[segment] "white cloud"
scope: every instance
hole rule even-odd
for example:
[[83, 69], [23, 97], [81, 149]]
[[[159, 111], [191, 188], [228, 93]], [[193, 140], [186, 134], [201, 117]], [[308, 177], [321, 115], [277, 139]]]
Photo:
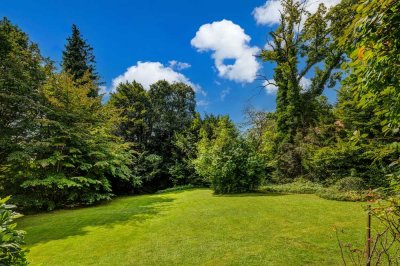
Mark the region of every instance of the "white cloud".
[[[260, 66], [256, 59], [255, 55], [259, 52], [259, 48], [249, 46], [250, 36], [246, 35], [243, 29], [239, 26], [228, 20], [223, 20], [207, 24], [202, 25], [197, 32], [195, 37], [191, 41], [191, 45], [201, 51], [211, 51], [213, 52], [212, 56], [213, 58], [220, 77], [226, 78], [238, 82], [253, 82], [255, 79]], [[224, 60], [235, 60], [232, 64], [225, 63]]]
[[220, 97], [221, 101], [224, 101], [226, 96], [229, 95], [229, 94], [231, 90], [231, 88], [227, 88], [223, 90], [222, 90], [220, 94]]
[[175, 60], [171, 60], [170, 62], [169, 60], [169, 67], [175, 69], [180, 70], [178, 71], [189, 68], [192, 66], [189, 63], [181, 62]]
[[147, 90], [151, 87], [149, 86], [160, 80], [165, 80], [171, 83], [177, 82], [181, 82], [186, 84], [192, 87], [196, 92], [206, 96], [206, 94], [199, 85], [192, 83], [186, 76], [181, 73], [177, 72], [170, 66], [165, 66], [159, 62], [144, 62], [138, 61], [136, 65], [129, 67], [126, 72], [112, 80], [112, 91], [115, 91], [116, 87], [121, 83], [135, 81], [143, 85], [143, 87]]
[[[273, 83], [275, 83], [274, 79], [269, 79], [271, 80], [265, 80], [263, 83], [263, 85], [267, 93], [272, 95], [277, 93], [278, 89], [278, 87]], [[312, 83], [312, 82], [310, 79], [303, 77], [300, 80], [300, 85], [303, 92], [308, 90], [310, 87]]]
[[[263, 6], [257, 7], [253, 10], [253, 15], [257, 23], [261, 25], [272, 25], [280, 23], [280, 13], [282, 9], [281, 1], [277, 0], [268, 0]], [[340, 3], [340, 0], [296, 0], [305, 3], [306, 10], [312, 13], [316, 12], [318, 8], [319, 4], [323, 3], [328, 8]]]
[[270, 80], [265, 80], [263, 83], [263, 85], [267, 93], [273, 95], [271, 94], [276, 94], [276, 93], [278, 89], [278, 87], [274, 84], [272, 83], [276, 82], [272, 79]]

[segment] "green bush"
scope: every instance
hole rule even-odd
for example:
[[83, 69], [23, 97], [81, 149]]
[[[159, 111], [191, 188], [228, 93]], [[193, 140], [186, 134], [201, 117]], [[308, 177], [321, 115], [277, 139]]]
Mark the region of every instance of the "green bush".
[[155, 193], [159, 194], [172, 192], [181, 191], [197, 188], [201, 188], [199, 186], [195, 186], [191, 184], [187, 185], [185, 185], [177, 186], [161, 190], [160, 190]]
[[366, 201], [367, 199], [367, 191], [340, 191], [336, 189], [331, 187], [332, 188], [325, 188], [317, 191], [316, 195], [322, 198], [330, 200], [345, 201]]
[[[283, 184], [274, 184], [268, 185], [262, 188], [262, 191], [269, 192], [287, 193], [302, 194], [314, 194], [322, 198], [331, 200], [346, 201], [363, 201], [367, 200], [367, 191], [361, 189], [360, 179], [363, 183], [363, 179], [352, 177], [342, 181], [341, 186], [342, 190], [338, 189], [338, 186], [325, 187], [320, 184], [316, 183], [306, 180], [302, 179], [298, 179], [291, 183]], [[348, 190], [343, 190], [344, 187]]]
[[257, 190], [261, 182], [263, 174], [263, 168], [262, 159], [252, 151], [250, 147], [244, 141], [240, 141], [232, 146], [227, 150], [215, 158], [214, 171], [211, 184], [216, 194], [233, 193], [239, 193], [253, 191]]
[[305, 180], [301, 179], [298, 179], [294, 181], [295, 182], [285, 184], [281, 184], [269, 185], [263, 188], [264, 191], [277, 192], [287, 193], [306, 194], [314, 194], [318, 192], [319, 190], [323, 189], [322, 185]]
[[358, 177], [348, 176], [350, 177], [347, 177], [343, 178], [336, 182], [335, 187], [340, 191], [360, 191], [366, 188], [366, 184], [365, 184], [364, 180]]
[[9, 199], [9, 197], [0, 200], [0, 265], [4, 266], [19, 265], [27, 265], [27, 262], [25, 252], [21, 247], [24, 243], [24, 237], [25, 233], [24, 231], [16, 230], [16, 225], [13, 221], [13, 219], [17, 214], [12, 210], [16, 206], [6, 204]]
[[202, 137], [198, 145], [198, 156], [194, 161], [194, 163], [197, 173], [210, 183], [215, 193], [220, 194], [239, 193], [257, 190], [265, 174], [265, 164], [262, 156], [260, 156], [250, 142], [238, 136], [236, 128], [228, 118], [222, 118], [218, 123], [214, 139], [209, 139], [203, 130]]

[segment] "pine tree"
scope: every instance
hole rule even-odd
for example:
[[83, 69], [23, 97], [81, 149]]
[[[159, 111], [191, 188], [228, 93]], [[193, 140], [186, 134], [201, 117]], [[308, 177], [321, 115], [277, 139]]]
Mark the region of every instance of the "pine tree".
[[[82, 80], [82, 79], [86, 72], [88, 72], [91, 80], [95, 82], [95, 84], [100, 85], [100, 78], [96, 72], [95, 65], [96, 64], [95, 57], [93, 53], [93, 49], [82, 36], [77, 26], [74, 23], [72, 26], [72, 35], [67, 38], [67, 43], [63, 52], [63, 56], [62, 67], [63, 71], [69, 72], [73, 77], [74, 81]], [[99, 89], [97, 85], [88, 95], [92, 97], [97, 97]]]

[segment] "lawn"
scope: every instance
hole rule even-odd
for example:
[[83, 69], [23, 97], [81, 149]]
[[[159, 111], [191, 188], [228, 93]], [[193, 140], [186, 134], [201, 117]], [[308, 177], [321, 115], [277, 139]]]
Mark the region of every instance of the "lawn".
[[19, 228], [27, 231], [27, 240], [30, 250], [29, 259], [33, 265], [199, 265], [339, 265], [340, 261], [339, 251], [334, 228], [336, 226], [345, 230], [341, 238], [347, 241], [363, 243], [365, 226], [365, 219], [362, 203], [330, 201], [319, 198], [313, 195], [249, 194], [230, 196], [216, 196], [206, 189], [191, 190], [152, 195], [121, 197], [101, 206], [71, 210], [61, 210], [50, 213], [26, 216], [18, 220]]

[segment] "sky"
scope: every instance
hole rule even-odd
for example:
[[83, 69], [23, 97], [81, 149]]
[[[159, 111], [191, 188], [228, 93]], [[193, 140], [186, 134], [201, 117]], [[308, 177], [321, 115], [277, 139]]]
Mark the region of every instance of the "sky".
[[[254, 0], [203, 0], [199, 1], [177, 0], [79, 0], [62, 1], [58, 0], [0, 0], [0, 17], [6, 17], [28, 34], [31, 40], [39, 45], [43, 55], [50, 58], [59, 66], [66, 40], [71, 33], [71, 25], [76, 24], [84, 37], [93, 48], [97, 63], [97, 70], [104, 83], [103, 92], [109, 93], [115, 90], [116, 85], [120, 82], [136, 80], [146, 88], [156, 81], [162, 79], [172, 82], [183, 82], [192, 86], [196, 91], [197, 109], [200, 113], [229, 114], [235, 122], [242, 122], [244, 118], [243, 110], [250, 106], [259, 110], [271, 111], [275, 109], [276, 87], [266, 84], [263, 77], [272, 81], [274, 65], [262, 62], [254, 56], [268, 43], [268, 33], [276, 28], [279, 20], [280, 5], [278, 1]], [[311, 0], [308, 9], [312, 12], [321, 1], [329, 6], [337, 4], [338, 0]], [[325, 93], [332, 103], [335, 98], [335, 90], [327, 89]], [[306, 77], [302, 82], [303, 87], [308, 87], [309, 81]]]

